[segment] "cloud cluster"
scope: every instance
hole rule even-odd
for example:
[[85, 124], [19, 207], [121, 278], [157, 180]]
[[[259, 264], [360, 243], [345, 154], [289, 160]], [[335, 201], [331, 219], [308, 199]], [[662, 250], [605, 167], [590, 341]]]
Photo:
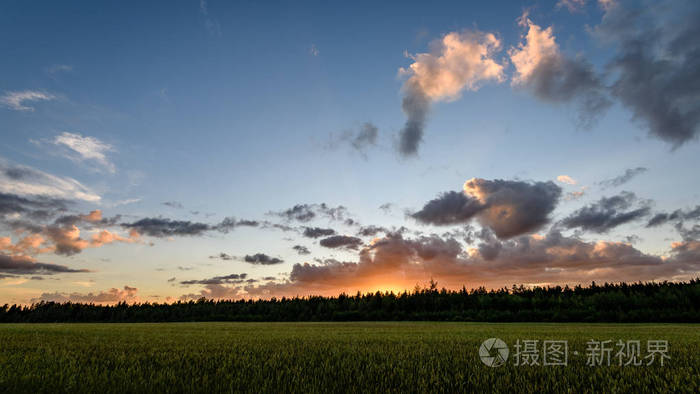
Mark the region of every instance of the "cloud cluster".
[[325, 203], [319, 204], [298, 204], [284, 211], [274, 211], [268, 212], [268, 215], [277, 216], [289, 221], [296, 221], [304, 223], [311, 221], [319, 217], [323, 217], [335, 221], [341, 221], [345, 220], [349, 213], [346, 207], [340, 205], [336, 207], [332, 207]]
[[113, 304], [121, 302], [134, 303], [139, 302], [138, 289], [134, 287], [124, 286], [123, 289], [112, 288], [106, 291], [101, 291], [98, 293], [90, 293], [84, 294], [75, 292], [71, 293], [58, 292], [50, 293], [43, 293], [40, 297], [32, 299], [32, 303], [43, 301], [65, 303], [65, 302], [99, 304]]
[[449, 288], [484, 286], [498, 288], [516, 283], [535, 284], [584, 284], [593, 281], [627, 281], [632, 277], [638, 280], [675, 280], [694, 278], [700, 270], [700, 242], [674, 243], [667, 257], [645, 254], [627, 243], [613, 242], [587, 242], [574, 238], [568, 238], [557, 232], [551, 232], [545, 236], [529, 235], [521, 236], [505, 241], [491, 239], [488, 247], [464, 249], [457, 240], [433, 235], [409, 239], [397, 234], [391, 234], [374, 242], [360, 251], [359, 260], [355, 262], [327, 260], [317, 264], [304, 263], [294, 265], [288, 281], [246, 286], [238, 296], [265, 297], [287, 295], [336, 294], [342, 291], [348, 292], [411, 288], [417, 283], [425, 283], [430, 277]]
[[[45, 275], [64, 273], [69, 273], [90, 272], [86, 269], [73, 269], [62, 265], [38, 262], [28, 256], [11, 256], [1, 253], [0, 254], [0, 272], [11, 274], [22, 274]], [[0, 238], [0, 247], [1, 249], [5, 238]]]
[[453, 225], [466, 223], [475, 218], [484, 226], [492, 230], [499, 238], [504, 239], [538, 230], [549, 221], [549, 215], [557, 205], [562, 192], [561, 188], [552, 182], [534, 182], [499, 180], [488, 180], [477, 178], [472, 178], [465, 183], [463, 192], [450, 192], [444, 193], [437, 198], [428, 202], [421, 210], [409, 215], [421, 223], [439, 225]]
[[305, 227], [304, 231], [303, 231], [302, 235], [309, 238], [316, 238], [333, 235], [335, 234], [335, 230], [329, 228], [309, 227]]
[[425, 124], [431, 103], [439, 101], [452, 101], [458, 99], [464, 90], [477, 91], [484, 81], [500, 81], [504, 79], [503, 66], [494, 59], [494, 54], [501, 47], [501, 42], [494, 34], [475, 31], [466, 31], [461, 33], [451, 32], [431, 44], [430, 52], [411, 56], [413, 62], [407, 69], [401, 68], [398, 74], [408, 77], [403, 86], [403, 95], [402, 108], [407, 117], [406, 123], [400, 132], [398, 147], [400, 153], [405, 156], [415, 155], [423, 138]]

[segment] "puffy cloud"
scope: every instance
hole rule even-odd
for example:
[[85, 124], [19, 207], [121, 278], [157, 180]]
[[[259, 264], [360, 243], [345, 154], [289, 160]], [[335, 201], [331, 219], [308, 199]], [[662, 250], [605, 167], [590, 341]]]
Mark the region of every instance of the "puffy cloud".
[[320, 237], [333, 235], [335, 234], [335, 230], [328, 228], [310, 227], [306, 227], [302, 235], [309, 238], [318, 238]]
[[59, 292], [49, 293], [43, 293], [40, 297], [32, 299], [33, 303], [44, 301], [64, 303], [66, 302], [81, 303], [106, 304], [113, 304], [121, 302], [134, 303], [139, 302], [138, 289], [134, 287], [124, 286], [123, 289], [112, 288], [106, 291], [101, 291], [98, 293], [89, 293], [85, 294], [76, 292], [70, 293]]
[[616, 46], [617, 53], [609, 68], [616, 76], [611, 89], [612, 93], [621, 103], [632, 111], [635, 119], [640, 121], [649, 131], [651, 135], [665, 141], [675, 148], [696, 138], [700, 132], [700, 89], [697, 84], [700, 76], [700, 42], [696, 39], [700, 34], [700, 4], [696, 1], [673, 0], [658, 2], [616, 1], [606, 5], [602, 23], [595, 30], [601, 39]]
[[398, 148], [400, 153], [405, 156], [415, 155], [422, 140], [428, 113], [432, 102], [441, 101], [452, 101], [458, 99], [464, 90], [476, 91], [484, 81], [492, 80], [499, 82], [504, 80], [503, 66], [494, 60], [494, 55], [501, 47], [500, 41], [494, 34], [475, 31], [452, 32], [433, 42], [429, 53], [421, 53], [411, 56], [413, 63], [406, 69], [399, 69], [400, 76], [409, 76], [403, 87], [403, 95], [402, 108], [407, 117], [406, 124], [400, 132]]
[[574, 179], [567, 175], [560, 175], [556, 178], [559, 182], [571, 185], [575, 185], [578, 183]]
[[49, 219], [67, 210], [69, 204], [66, 200], [42, 196], [21, 196], [14, 194], [4, 193], [0, 193], [0, 215], [6, 218], [25, 216], [30, 219], [35, 220], [44, 220]]
[[91, 202], [97, 202], [102, 198], [89, 188], [72, 178], [55, 176], [28, 166], [16, 165], [11, 165], [0, 157], [0, 192], [22, 196], [43, 196], [47, 198], [57, 199], [72, 200], [76, 199]]
[[637, 220], [649, 215], [650, 209], [647, 202], [641, 202], [640, 206], [634, 209], [630, 209], [638, 200], [634, 193], [627, 192], [623, 192], [618, 195], [610, 197], [603, 197], [598, 201], [582, 208], [576, 211], [559, 223], [566, 228], [579, 228], [585, 231], [590, 231], [598, 233], [604, 233], [620, 225]]
[[10, 256], [0, 253], [0, 272], [12, 274], [19, 274], [48, 275], [62, 273], [67, 273], [90, 272], [85, 269], [73, 269], [63, 265], [37, 262], [33, 258], [26, 256]]
[[624, 173], [616, 177], [601, 181], [599, 183], [603, 188], [618, 187], [630, 181], [635, 177], [644, 173], [648, 171], [648, 169], [644, 167], [638, 167], [626, 169]]
[[53, 144], [67, 148], [69, 151], [66, 157], [76, 162], [87, 161], [91, 161], [103, 167], [111, 173], [115, 173], [116, 169], [113, 163], [109, 161], [106, 155], [109, 152], [115, 150], [113, 146], [102, 141], [94, 137], [88, 136], [83, 136], [77, 133], [64, 132], [53, 139]]
[[440, 225], [449, 225], [466, 223], [475, 217], [484, 226], [492, 230], [499, 238], [503, 239], [538, 230], [549, 221], [549, 214], [555, 209], [561, 194], [561, 188], [552, 182], [533, 182], [498, 180], [489, 180], [474, 178], [465, 183], [463, 193], [453, 192], [444, 193], [436, 199], [430, 201], [419, 211], [410, 215], [421, 223]]
[[322, 239], [319, 243], [320, 245], [329, 248], [339, 248], [356, 249], [362, 244], [362, 240], [356, 237], [341, 235], [337, 235], [329, 237]]
[[513, 85], [527, 88], [538, 98], [545, 101], [556, 103], [573, 101], [577, 103], [579, 110], [578, 125], [584, 127], [589, 127], [593, 125], [597, 117], [604, 113], [611, 103], [605, 94], [605, 88], [593, 69], [592, 65], [582, 57], [568, 58], [561, 53], [555, 39], [552, 27], [544, 29], [532, 22], [526, 13], [519, 19], [519, 24], [528, 29], [523, 42], [507, 51], [516, 70], [512, 80]]
[[34, 111], [33, 107], [23, 104], [27, 102], [46, 101], [55, 99], [55, 96], [51, 94], [39, 91], [24, 90], [26, 91], [9, 91], [0, 97], [0, 103], [13, 110], [20, 111]]
[[243, 259], [245, 262], [257, 265], [272, 265], [279, 264], [284, 262], [283, 260], [278, 258], [269, 256], [263, 253], [257, 253], [253, 255], [245, 255]]

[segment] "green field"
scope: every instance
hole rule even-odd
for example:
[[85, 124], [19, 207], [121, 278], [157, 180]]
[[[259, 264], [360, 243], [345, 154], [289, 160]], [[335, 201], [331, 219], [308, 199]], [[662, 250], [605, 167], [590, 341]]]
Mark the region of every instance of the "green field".
[[[241, 392], [415, 392], [442, 391], [596, 392], [700, 391], [700, 332], [698, 325], [684, 324], [535, 324], [429, 323], [156, 323], [148, 324], [0, 324], [0, 392]], [[642, 340], [642, 356], [646, 354], [646, 340], [669, 340], [668, 359], [664, 365], [618, 367], [614, 358], [609, 366], [587, 366], [585, 352], [589, 339], [602, 340]], [[569, 354], [567, 366], [514, 366], [512, 356], [516, 340], [568, 340]], [[484, 365], [479, 358], [478, 347], [488, 337], [499, 337], [510, 346], [511, 355], [506, 365], [495, 368]]]

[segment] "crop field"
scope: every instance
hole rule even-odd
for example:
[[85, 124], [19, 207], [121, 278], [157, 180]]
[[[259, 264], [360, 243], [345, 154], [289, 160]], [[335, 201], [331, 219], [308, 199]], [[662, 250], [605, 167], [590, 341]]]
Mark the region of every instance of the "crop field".
[[[115, 324], [0, 324], [0, 392], [239, 392], [492, 392], [644, 392], [655, 391], [700, 392], [700, 330], [693, 324], [659, 324], [417, 323], [369, 323], [171, 323]], [[647, 355], [647, 340], [669, 341], [663, 367], [659, 357], [651, 364], [619, 366], [613, 348], [609, 364], [589, 366], [587, 350], [590, 341], [641, 341], [641, 360]], [[479, 348], [486, 338], [499, 338], [509, 346], [510, 355], [501, 367], [486, 366], [479, 355]], [[542, 346], [544, 340], [567, 341], [566, 365], [542, 365]], [[516, 343], [537, 339], [539, 356], [537, 365], [516, 365]]]

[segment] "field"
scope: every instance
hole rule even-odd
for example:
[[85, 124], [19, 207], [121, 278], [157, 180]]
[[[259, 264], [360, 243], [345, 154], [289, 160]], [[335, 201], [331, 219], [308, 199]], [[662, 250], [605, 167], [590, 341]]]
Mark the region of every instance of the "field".
[[[573, 324], [391, 323], [154, 323], [147, 324], [0, 324], [0, 392], [95, 392], [112, 393], [135, 392], [419, 392], [517, 391], [526, 392], [636, 392], [661, 391], [698, 392], [700, 388], [700, 326], [688, 324]], [[613, 358], [609, 366], [586, 366], [586, 342], [592, 340], [640, 340], [644, 357], [647, 340], [668, 340], [669, 346], [665, 365], [619, 366]], [[515, 366], [513, 356], [516, 340], [568, 340], [568, 366]], [[482, 363], [477, 349], [489, 337], [500, 338], [510, 347], [510, 356], [505, 365], [493, 368]]]

